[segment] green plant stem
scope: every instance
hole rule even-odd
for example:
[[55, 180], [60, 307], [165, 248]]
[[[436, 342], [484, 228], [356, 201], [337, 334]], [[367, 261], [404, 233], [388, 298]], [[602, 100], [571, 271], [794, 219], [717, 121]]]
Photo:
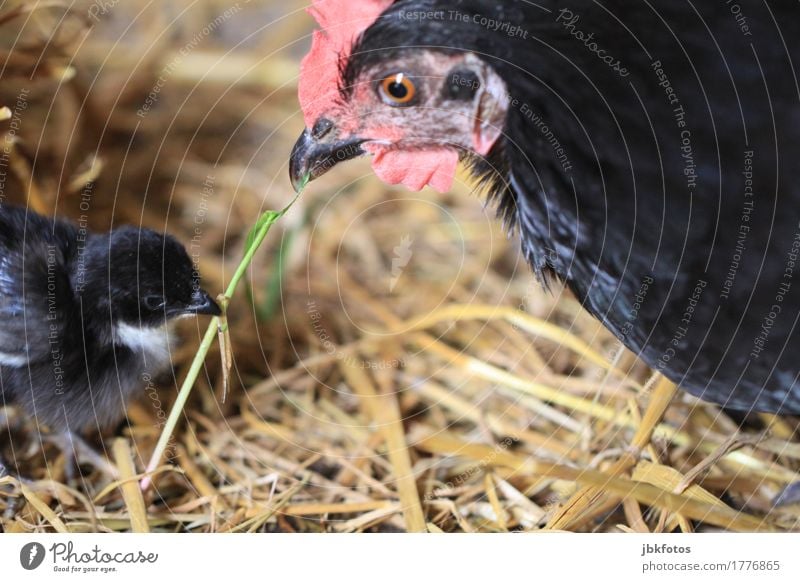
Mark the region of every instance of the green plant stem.
[[[157, 468], [160, 463], [187, 400], [205, 363], [205, 359], [218, 334], [221, 318], [215, 316], [210, 323], [179, 392], [173, 407], [162, 431], [140, 485], [142, 490], [146, 490], [152, 482], [150, 476]], [[286, 207], [279, 211], [269, 211], [262, 214], [253, 230], [248, 237], [246, 250], [221, 300], [223, 312], [227, 310], [228, 303], [232, 298], [241, 280], [247, 272], [256, 252], [265, 239], [273, 224], [287, 212], [298, 198], [296, 196]]]

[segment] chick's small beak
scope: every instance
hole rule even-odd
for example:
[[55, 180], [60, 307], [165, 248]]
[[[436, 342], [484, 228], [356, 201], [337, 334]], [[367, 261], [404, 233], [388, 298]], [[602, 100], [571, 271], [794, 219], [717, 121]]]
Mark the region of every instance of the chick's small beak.
[[203, 315], [219, 316], [222, 312], [216, 301], [205, 291], [200, 289], [193, 293], [191, 304], [187, 306], [186, 312], [190, 314]]
[[324, 119], [323, 131], [320, 130], [321, 121], [317, 123], [313, 130], [306, 129], [297, 141], [290, 156], [290, 176], [293, 187], [298, 192], [307, 181], [313, 180], [323, 175], [337, 164], [365, 154], [361, 146], [364, 140], [360, 138], [330, 139], [332, 124]]

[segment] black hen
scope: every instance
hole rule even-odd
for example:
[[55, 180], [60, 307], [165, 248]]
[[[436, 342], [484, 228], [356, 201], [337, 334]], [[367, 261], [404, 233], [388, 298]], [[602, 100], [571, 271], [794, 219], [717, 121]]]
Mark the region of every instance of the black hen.
[[[367, 152], [375, 155], [375, 171], [388, 182], [446, 187], [452, 178], [452, 151], [473, 164], [477, 177], [488, 183], [505, 217], [520, 228], [523, 252], [537, 274], [564, 280], [586, 308], [646, 362], [696, 396], [735, 409], [800, 414], [798, 319], [800, 315], [800, 170], [800, 88], [794, 63], [800, 63], [800, 3], [787, 0], [743, 5], [744, 12], [733, 12], [723, 3], [589, 1], [553, 2], [407, 0], [358, 2], [371, 16], [345, 33], [346, 21], [329, 12], [336, 1], [315, 3], [328, 34], [319, 36], [304, 66], [300, 92], [308, 129], [294, 148], [291, 171], [295, 183], [308, 174], [316, 178], [339, 161]], [[338, 66], [334, 88], [318, 69], [326, 59]], [[436, 168], [420, 173], [426, 159]]]

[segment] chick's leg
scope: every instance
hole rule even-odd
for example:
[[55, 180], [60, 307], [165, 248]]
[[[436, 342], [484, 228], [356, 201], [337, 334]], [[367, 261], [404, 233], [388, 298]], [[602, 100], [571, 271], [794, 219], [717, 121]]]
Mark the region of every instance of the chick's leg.
[[[0, 451], [0, 496], [6, 499], [3, 514], [4, 519], [12, 519], [23, 505], [20, 484], [27, 484], [31, 482], [21, 475], [17, 463], [11, 463], [7, 461], [4, 454]], [[10, 435], [12, 420], [7, 413], [6, 409], [3, 406], [0, 410], [0, 432]]]
[[0, 456], [0, 497], [6, 498], [5, 507], [3, 513], [4, 519], [13, 519], [21, 507], [21, 496], [19, 490], [19, 484], [27, 481], [19, 475], [18, 472], [11, 468], [2, 456]]
[[48, 441], [55, 445], [63, 453], [65, 460], [65, 476], [69, 482], [75, 482], [79, 476], [79, 467], [82, 462], [90, 465], [114, 480], [119, 477], [119, 473], [115, 466], [103, 455], [99, 453], [81, 437], [72, 431], [65, 431], [47, 437]]

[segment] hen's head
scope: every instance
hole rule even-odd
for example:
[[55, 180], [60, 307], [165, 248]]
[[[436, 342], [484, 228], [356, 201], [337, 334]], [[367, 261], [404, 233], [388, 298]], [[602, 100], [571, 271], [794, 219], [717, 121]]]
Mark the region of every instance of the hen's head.
[[418, 26], [427, 19], [444, 18], [444, 14], [397, 13], [391, 0], [314, 0], [311, 12], [323, 29], [314, 32], [311, 50], [302, 63], [298, 93], [307, 127], [292, 151], [290, 167], [292, 181], [296, 189], [307, 179], [318, 178], [338, 163], [366, 154], [373, 154], [373, 168], [379, 178], [390, 184], [401, 184], [416, 191], [428, 185], [441, 192], [451, 188], [459, 158], [466, 155], [487, 156], [499, 140], [505, 121], [508, 100], [503, 80], [475, 54], [449, 46], [410, 46], [404, 41], [408, 27]]

